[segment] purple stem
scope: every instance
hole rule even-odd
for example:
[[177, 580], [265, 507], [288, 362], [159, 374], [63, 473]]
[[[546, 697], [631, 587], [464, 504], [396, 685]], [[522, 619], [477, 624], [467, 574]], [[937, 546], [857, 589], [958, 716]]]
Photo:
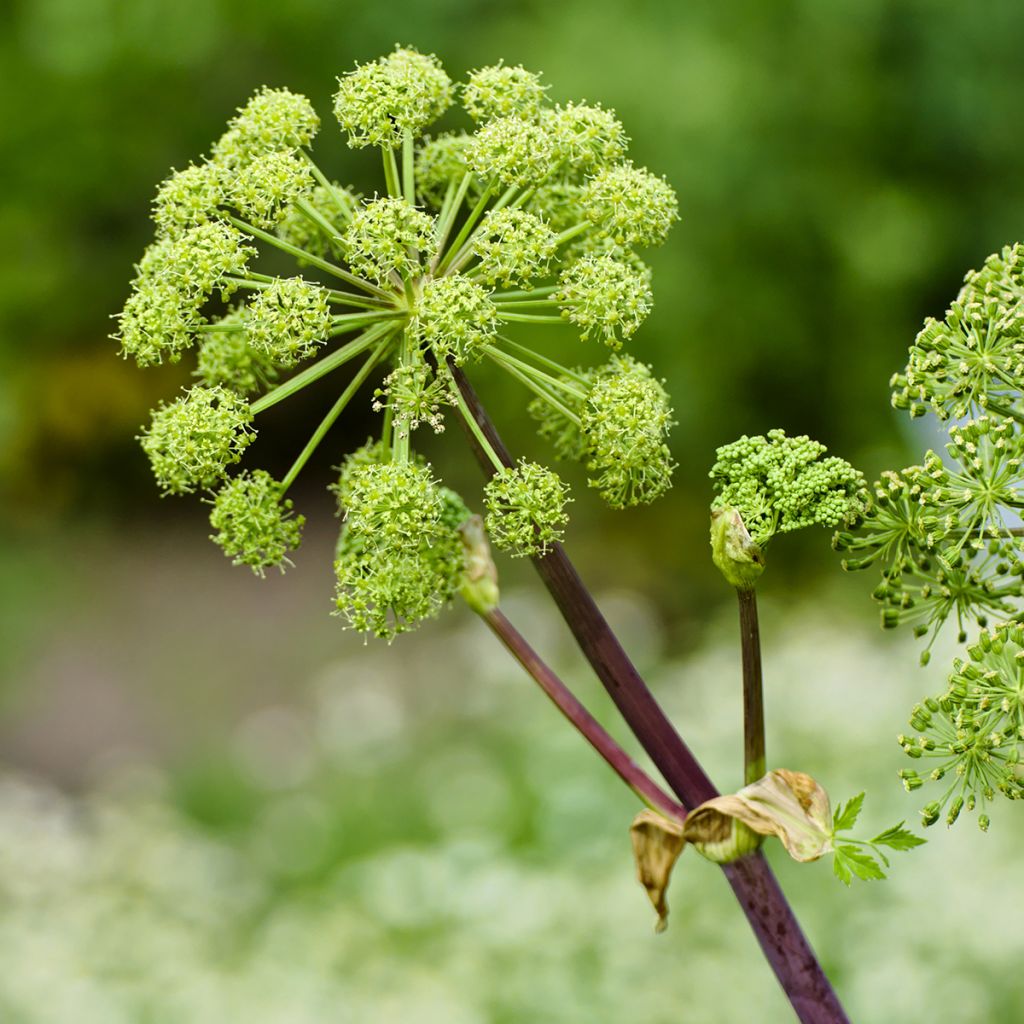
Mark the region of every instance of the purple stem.
[[[532, 561], [583, 652], [636, 737], [683, 805], [690, 810], [718, 794], [715, 787], [656, 701], [618, 641], [561, 546], [556, 545]], [[802, 1024], [850, 1024], [847, 1017], [762, 854], [758, 852], [722, 867], [724, 872], [753, 929], [764, 954]], [[515, 464], [461, 368], [450, 363], [455, 381], [477, 424], [504, 466]], [[484, 473], [490, 477], [496, 470], [466, 425], [466, 435]]]
[[626, 784], [649, 805], [680, 822], [685, 818], [686, 810], [660, 788], [629, 756], [539, 656], [499, 609], [495, 608], [481, 616], [510, 652], [564, 715]]

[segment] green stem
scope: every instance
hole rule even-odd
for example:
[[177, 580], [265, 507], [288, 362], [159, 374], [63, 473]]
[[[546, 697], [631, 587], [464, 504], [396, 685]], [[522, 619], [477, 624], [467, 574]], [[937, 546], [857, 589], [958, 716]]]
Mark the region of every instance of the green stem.
[[497, 301], [493, 303], [498, 309], [509, 309], [513, 311], [526, 307], [531, 307], [558, 308], [558, 302], [551, 298], [536, 298], [534, 299], [504, 300]]
[[386, 336], [392, 334], [396, 329], [393, 324], [387, 322], [375, 325], [358, 338], [354, 339], [300, 372], [251, 404], [251, 412], [256, 415], [284, 400], [362, 353]]
[[389, 294], [371, 283], [354, 275], [340, 267], [316, 256], [236, 217], [229, 216], [229, 221], [236, 227], [289, 254], [341, 279], [354, 286], [385, 300], [391, 299]]
[[470, 212], [460, 231], [449, 247], [444, 257], [438, 265], [437, 270], [438, 276], [443, 275], [454, 259], [461, 254], [462, 246], [471, 235], [492, 196], [491, 188], [486, 188]]
[[549, 387], [562, 391], [581, 401], [586, 398], [586, 393], [573, 385], [552, 376], [544, 371], [525, 362], [491, 345], [486, 345], [485, 350], [490, 357], [500, 364], [508, 368], [516, 368]]
[[989, 401], [986, 406], [986, 410], [993, 412], [999, 415], [1013, 419], [1019, 423], [1024, 424], [1024, 414], [1000, 403]]
[[497, 454], [468, 406], [452, 370], [451, 361], [446, 361], [444, 365], [450, 381], [459, 412], [480, 448], [490, 461], [495, 473], [501, 473], [506, 468], [505, 464]]
[[332, 245], [336, 247], [340, 240], [340, 236], [336, 226], [305, 199], [301, 198], [295, 201], [294, 205], [304, 216], [315, 224], [327, 234]]
[[[393, 432], [391, 444], [392, 460], [400, 465], [404, 465], [409, 462], [410, 454], [410, 442], [408, 425], [395, 427], [392, 420]], [[412, 357], [411, 347], [412, 343], [411, 332], [405, 329], [402, 338], [399, 366], [403, 367], [409, 363]]]
[[539, 382], [527, 374], [495, 357], [491, 350], [486, 353], [507, 372], [517, 379], [544, 401], [551, 405], [561, 414], [572, 421], [578, 426], [580, 425], [580, 418], [566, 407], [561, 401]]
[[405, 200], [412, 206], [416, 206], [415, 177], [415, 165], [413, 135], [411, 131], [407, 129], [403, 133], [403, 143], [402, 147], [403, 161], [403, 166], [402, 170]]
[[547, 296], [561, 290], [562, 285], [552, 285], [526, 290], [521, 290], [493, 293], [491, 296], [492, 301], [497, 302], [513, 299]]
[[387, 146], [382, 149], [385, 180], [389, 196], [397, 198], [402, 195], [399, 179], [398, 167], [394, 149]]
[[330, 194], [343, 217], [347, 220], [351, 218], [353, 211], [352, 205], [347, 195], [336, 187], [323, 173], [314, 161], [311, 155], [303, 149], [302, 154], [310, 166], [311, 172], [320, 185]]
[[[451, 273], [459, 271], [475, 254], [473, 242], [480, 225], [477, 225], [469, 235], [463, 241], [460, 248], [453, 244], [452, 250], [458, 249], [454, 258], [450, 263], [447, 272]], [[495, 203], [490, 212], [495, 214], [506, 205], [518, 189], [514, 186], [510, 186]]]
[[537, 362], [561, 375], [569, 378], [586, 387], [588, 383], [585, 378], [575, 371], [567, 368], [555, 361], [536, 352], [531, 349], [504, 336], [499, 336], [502, 344], [532, 358]]
[[560, 316], [553, 316], [533, 314], [523, 314], [511, 312], [507, 312], [499, 308], [498, 313], [499, 317], [504, 320], [510, 322], [539, 323], [562, 324], [568, 324], [569, 322]]
[[562, 232], [555, 237], [555, 245], [561, 245], [584, 232], [588, 229], [593, 226], [589, 220], [578, 224]]
[[332, 338], [351, 330], [389, 320], [404, 319], [404, 314], [397, 312], [364, 313], [339, 315], [332, 318], [332, 327], [327, 337]]
[[382, 356], [390, 340], [385, 337], [366, 361], [333, 405], [292, 465], [282, 482], [282, 494], [287, 491], [306, 463], [352, 398], [365, 381]]
[[435, 270], [442, 257], [449, 234], [467, 193], [473, 177], [472, 172], [467, 171], [460, 182], [454, 195], [449, 203], [449, 196], [454, 179], [449, 184], [449, 189], [446, 194], [445, 201], [438, 219], [437, 238], [437, 246], [434, 258], [431, 262], [431, 273]]

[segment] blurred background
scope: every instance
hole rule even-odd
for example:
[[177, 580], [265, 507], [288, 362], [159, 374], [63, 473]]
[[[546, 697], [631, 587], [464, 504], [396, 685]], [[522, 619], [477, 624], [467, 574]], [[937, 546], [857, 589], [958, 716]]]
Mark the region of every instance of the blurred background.
[[[609, 514], [578, 479], [568, 546], [642, 666], [721, 787], [738, 785], [738, 660], [730, 596], [712, 576], [706, 547], [707, 475], [717, 444], [777, 426], [817, 437], [870, 474], [916, 460], [929, 440], [889, 409], [887, 385], [925, 316], [942, 314], [967, 270], [1024, 233], [1024, 142], [1016, 128], [1024, 85], [1024, 7], [1012, 0], [792, 0], [670, 4], [666, 0], [353, 4], [336, 0], [17, 0], [0, 8], [0, 512], [0, 1015], [11, 1022], [342, 1022], [789, 1021], [790, 1015], [717, 871], [687, 855], [676, 870], [669, 933], [655, 938], [651, 911], [634, 879], [626, 830], [635, 804], [461, 609], [389, 648], [364, 644], [331, 619], [332, 465], [370, 429], [354, 415], [306, 472], [295, 501], [309, 519], [307, 539], [288, 576], [259, 581], [219, 555], [198, 502], [159, 499], [134, 437], [152, 406], [188, 380], [188, 366], [139, 372], [107, 337], [151, 228], [147, 213], [157, 182], [203, 152], [257, 85], [287, 86], [311, 96], [325, 121], [315, 152], [340, 180], [373, 190], [379, 170], [370, 153], [347, 150], [329, 115], [335, 76], [404, 42], [440, 55], [452, 77], [499, 59], [543, 71], [555, 100], [588, 99], [615, 108], [633, 139], [634, 159], [667, 176], [680, 196], [682, 221], [652, 258], [657, 307], [630, 349], [664, 375], [676, 406], [677, 488], [652, 509]], [[1008, 912], [1024, 895], [1014, 856], [1024, 825], [1007, 805], [983, 837], [967, 822], [894, 865], [892, 880], [846, 892], [823, 866], [777, 866], [855, 1020], [951, 1019], [949, 1006], [971, 1006], [973, 1019], [1015, 1020], [1024, 1005], [1016, 975], [1024, 941]], [[942, 687], [949, 649], [921, 671], [908, 638], [879, 635], [866, 577], [842, 578], [825, 534], [776, 541], [763, 589], [771, 761], [814, 773], [838, 799], [868, 789], [868, 829], [917, 813], [894, 779], [902, 762], [894, 739], [915, 700]], [[523, 565], [501, 565], [510, 612], [602, 716], [609, 711]], [[544, 455], [507, 379], [481, 373], [477, 383], [514, 450]], [[315, 388], [276, 419], [263, 464], [288, 466], [325, 399]], [[455, 430], [425, 445], [438, 470], [472, 502], [480, 483]]]

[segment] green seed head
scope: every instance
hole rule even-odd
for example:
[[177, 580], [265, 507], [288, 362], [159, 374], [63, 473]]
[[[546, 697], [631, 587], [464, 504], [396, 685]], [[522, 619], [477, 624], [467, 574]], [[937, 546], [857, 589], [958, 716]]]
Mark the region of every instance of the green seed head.
[[[433, 139], [425, 140], [416, 152], [415, 179], [420, 198], [428, 205], [436, 209], [440, 208], [451, 183], [458, 184], [469, 169], [467, 154], [474, 137], [466, 133], [444, 133]], [[471, 191], [478, 195], [480, 190], [471, 186]]]
[[433, 352], [437, 360], [442, 361], [451, 354], [459, 364], [470, 358], [479, 358], [480, 348], [495, 337], [499, 323], [497, 312], [488, 295], [488, 291], [474, 281], [461, 275], [453, 275], [425, 282], [410, 328], [416, 338]]
[[247, 320], [244, 310], [235, 310], [221, 319], [216, 326], [235, 329], [211, 331], [205, 334], [199, 350], [196, 375], [207, 387], [222, 386], [241, 396], [257, 393], [277, 378], [277, 368], [269, 358], [251, 345], [246, 327]]
[[225, 166], [235, 168], [267, 154], [288, 152], [309, 144], [319, 129], [320, 119], [307, 98], [286, 89], [272, 89], [264, 86], [248, 102], [229, 123], [227, 131], [213, 147], [213, 160]]
[[577, 180], [623, 158], [629, 143], [622, 126], [613, 112], [596, 105], [571, 103], [542, 111], [540, 124], [552, 140], [555, 162], [559, 170]]
[[467, 153], [467, 159], [471, 168], [483, 182], [523, 188], [541, 184], [554, 170], [555, 155], [550, 134], [537, 123], [514, 116], [505, 116], [488, 122], [479, 128]]
[[311, 193], [313, 188], [313, 178], [307, 162], [290, 152], [271, 152], [257, 157], [244, 165], [229, 177], [226, 192], [226, 202], [236, 209], [242, 218], [261, 228], [272, 229], [287, 215], [290, 206], [297, 200]]

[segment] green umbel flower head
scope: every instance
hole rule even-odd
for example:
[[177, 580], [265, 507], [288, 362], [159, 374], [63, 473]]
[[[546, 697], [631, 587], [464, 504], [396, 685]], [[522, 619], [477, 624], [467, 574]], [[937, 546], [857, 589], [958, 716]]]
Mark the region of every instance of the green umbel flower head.
[[652, 376], [650, 368], [628, 357], [613, 357], [611, 365], [596, 378], [581, 412], [581, 427], [588, 471], [596, 475], [589, 477], [588, 484], [596, 488], [610, 507], [619, 509], [652, 502], [670, 488], [674, 464], [666, 440], [673, 422], [668, 396], [662, 384]]
[[236, 565], [248, 565], [256, 575], [263, 576], [267, 568], [274, 567], [284, 571], [285, 566], [292, 564], [287, 554], [299, 546], [304, 517], [292, 514], [292, 500], [282, 497], [283, 486], [262, 469], [240, 474], [223, 485], [215, 497], [210, 517], [211, 526], [216, 532], [211, 538]]
[[551, 545], [562, 541], [564, 533], [563, 527], [569, 519], [564, 507], [570, 500], [566, 484], [552, 471], [535, 463], [521, 461], [516, 467], [503, 469], [494, 475], [485, 487], [486, 526], [495, 546], [516, 556], [544, 555]]
[[470, 514], [456, 494], [436, 485], [427, 465], [410, 463], [402, 465], [369, 461], [377, 454], [371, 446], [352, 464], [344, 467], [336, 491], [346, 513], [335, 565], [337, 584], [336, 610], [355, 629], [389, 639], [436, 615], [457, 594], [463, 568], [463, 549], [457, 528]]
[[482, 222], [473, 248], [479, 257], [479, 277], [490, 285], [527, 286], [534, 280], [545, 276], [556, 253], [558, 245], [555, 233], [536, 215], [524, 210], [506, 208], [487, 215]]
[[254, 348], [250, 341], [247, 329], [247, 317], [244, 311], [236, 310], [226, 315], [210, 327], [200, 346], [195, 374], [208, 387], [220, 385], [242, 396], [260, 392], [278, 377], [278, 368], [266, 354]]
[[326, 341], [332, 325], [332, 317], [326, 290], [299, 277], [278, 279], [259, 293], [248, 309], [247, 330], [251, 347], [259, 354], [276, 366], [286, 369], [313, 355]]
[[629, 263], [609, 255], [583, 256], [572, 264], [562, 276], [560, 290], [554, 294], [568, 321], [580, 327], [582, 338], [599, 338], [612, 348], [620, 348], [622, 339], [631, 337], [647, 317], [652, 306], [652, 294], [648, 276]]
[[256, 437], [251, 425], [252, 413], [248, 404], [233, 393], [219, 386], [207, 387], [196, 386], [169, 405], [163, 404], [153, 413], [150, 426], [139, 439], [149, 459], [155, 476], [165, 494], [182, 494], [213, 486], [224, 476], [227, 467], [239, 461], [244, 450]]
[[340, 78], [334, 105], [334, 112], [352, 147], [401, 145], [405, 132], [415, 136], [443, 114], [452, 102], [452, 83], [435, 56], [421, 54], [411, 48], [398, 48], [391, 54], [374, 62], [356, 66], [355, 70]]
[[354, 270], [379, 282], [384, 282], [391, 273], [408, 274], [418, 265], [418, 254], [428, 250], [434, 236], [434, 220], [401, 198], [383, 197], [366, 203], [353, 214], [342, 242], [349, 263]]
[[416, 338], [438, 357], [444, 358], [451, 354], [458, 364], [469, 358], [480, 358], [480, 348], [495, 337], [500, 322], [496, 308], [490, 300], [488, 291], [471, 279], [461, 276], [454, 276], [429, 281], [425, 283], [411, 323], [411, 331]]
[[790, 438], [781, 430], [771, 430], [767, 436], [744, 437], [717, 450], [717, 459], [710, 473], [716, 491], [713, 509], [734, 508], [739, 512], [754, 543], [762, 548], [777, 534], [815, 525], [833, 528], [855, 521], [864, 512], [866, 491], [862, 476], [845, 461], [835, 457], [824, 458], [826, 447], [804, 436]]
[[[549, 104], [539, 75], [504, 63], [476, 70], [457, 92], [436, 58], [401, 46], [380, 60], [358, 65], [339, 79], [334, 112], [352, 148], [379, 147], [383, 185], [368, 201], [322, 170], [310, 148], [321, 122], [308, 99], [283, 88], [262, 88], [232, 117], [207, 159], [187, 166], [162, 182], [152, 210], [158, 236], [142, 257], [116, 333], [122, 352], [144, 366], [177, 361], [195, 346], [197, 387], [156, 411], [141, 439], [164, 493], [217, 490], [213, 516], [216, 539], [232, 559], [257, 571], [284, 563], [299, 534], [287, 492], [321, 444], [346, 446], [336, 426], [352, 401], [381, 414], [379, 437], [347, 459], [335, 488], [344, 517], [337, 568], [339, 614], [358, 629], [390, 638], [438, 612], [459, 589], [465, 552], [456, 529], [470, 513], [436, 481], [412, 445], [424, 425], [441, 432], [450, 416], [460, 416], [499, 473], [484, 494], [495, 542], [517, 554], [543, 553], [563, 535], [568, 494], [559, 476], [533, 460], [506, 470], [477, 422], [465, 374], [486, 360], [521, 384], [556, 453], [583, 462], [591, 485], [616, 509], [649, 501], [667, 490], [673, 464], [665, 441], [672, 418], [664, 388], [649, 369], [629, 356], [568, 370], [556, 361], [557, 344], [535, 342], [535, 333], [561, 331], [616, 350], [633, 337], [652, 307], [651, 274], [631, 247], [660, 242], [676, 216], [675, 198], [665, 181], [627, 161], [628, 137], [613, 111], [592, 103]], [[223, 480], [254, 439], [253, 419], [317, 381], [325, 406], [310, 424], [311, 435], [281, 478], [249, 465], [225, 484]], [[433, 138], [422, 135], [459, 95], [464, 105], [463, 123]], [[476, 519], [477, 551], [487, 542]], [[278, 252], [256, 264], [257, 249]], [[285, 256], [302, 270], [279, 269]]]
[[514, 116], [529, 120], [539, 117], [546, 87], [541, 84], [540, 75], [527, 71], [521, 66], [506, 66], [501, 62], [497, 65], [482, 68], [471, 73], [461, 92], [464, 109], [476, 123], [481, 123], [501, 117]]

